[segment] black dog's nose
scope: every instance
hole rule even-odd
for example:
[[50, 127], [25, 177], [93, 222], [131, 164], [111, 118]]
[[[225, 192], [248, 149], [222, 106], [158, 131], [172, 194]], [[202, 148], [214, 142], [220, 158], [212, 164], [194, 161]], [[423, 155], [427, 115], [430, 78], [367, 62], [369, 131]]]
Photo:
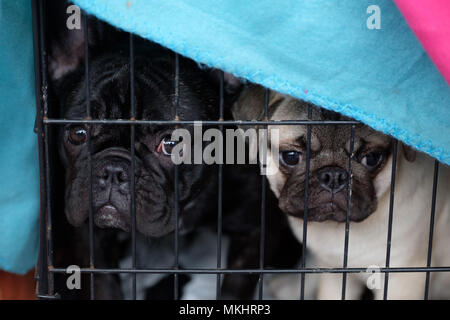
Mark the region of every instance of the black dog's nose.
[[105, 166], [99, 179], [99, 183], [101, 186], [114, 185], [121, 187], [128, 184], [128, 173], [125, 167], [119, 163], [112, 163]]
[[337, 193], [344, 188], [347, 182], [347, 171], [339, 167], [325, 167], [318, 171], [317, 174], [320, 184], [324, 189], [333, 193]]

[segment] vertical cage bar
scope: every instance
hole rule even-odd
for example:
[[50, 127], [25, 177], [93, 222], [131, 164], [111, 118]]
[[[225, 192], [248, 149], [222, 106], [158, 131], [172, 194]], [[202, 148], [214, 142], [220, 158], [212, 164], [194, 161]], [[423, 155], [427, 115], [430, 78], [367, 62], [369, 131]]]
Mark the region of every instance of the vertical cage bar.
[[[393, 211], [394, 201], [395, 185], [395, 181], [397, 165], [398, 140], [394, 140], [393, 146], [392, 165], [391, 177], [390, 196], [389, 212], [388, 229], [387, 241], [386, 256], [386, 262], [385, 267], [389, 269], [390, 263], [390, 257], [391, 245], [392, 233]], [[385, 272], [385, 277], [383, 299], [387, 301], [388, 288], [389, 276], [389, 272]]]
[[[222, 235], [223, 195], [223, 166], [220, 162], [218, 165], [218, 200], [217, 207], [218, 211], [217, 232], [217, 269], [220, 270], [222, 266], [222, 257], [221, 259], [222, 251]], [[220, 71], [220, 86], [219, 109], [219, 121], [224, 121], [224, 75], [223, 71]], [[219, 300], [221, 296], [221, 274], [217, 272], [216, 289], [216, 300]], [[220, 151], [218, 151], [222, 153], [219, 159], [223, 158], [223, 146], [221, 146]], [[219, 125], [219, 129], [223, 136], [223, 125]]]
[[[135, 171], [136, 173], [135, 165], [135, 127], [132, 123], [130, 126], [130, 153], [131, 157], [130, 180], [130, 210], [131, 214], [132, 236], [132, 268], [136, 270], [136, 207], [135, 202], [136, 198], [135, 195]], [[135, 88], [135, 64], [134, 59], [135, 55], [134, 50], [134, 38], [132, 33], [129, 34], [130, 62], [130, 101], [131, 107], [130, 118], [132, 121], [136, 120], [136, 111]], [[136, 286], [136, 272], [133, 272], [132, 277], [132, 299], [136, 300], [137, 289]]]
[[[53, 230], [52, 223], [52, 204], [51, 197], [52, 193], [50, 173], [50, 163], [49, 140], [48, 142], [49, 134], [48, 125], [44, 125], [44, 132], [45, 154], [45, 164], [46, 168], [45, 173], [47, 182], [46, 185], [46, 191], [47, 219], [47, 227], [46, 227], [48, 247], [47, 246], [48, 254], [48, 267], [51, 268], [53, 267], [53, 238], [52, 234]], [[54, 277], [53, 273], [49, 273], [48, 277], [49, 285], [49, 295], [54, 295]]]
[[[355, 129], [355, 125], [351, 125], [351, 129], [349, 157], [348, 171], [347, 182], [347, 207], [345, 229], [344, 255], [343, 266], [344, 270], [347, 268], [348, 256], [349, 234], [350, 221], [351, 201], [352, 189], [351, 191], [352, 185], [352, 162], [354, 155], [354, 145]], [[346, 291], [346, 287], [347, 273], [344, 272], [342, 276], [343, 276], [342, 283], [342, 295], [341, 299], [345, 301]]]
[[[88, 161], [88, 174], [89, 196], [89, 252], [90, 268], [95, 269], [94, 238], [93, 197], [92, 180], [92, 149], [91, 136], [92, 126], [88, 125], [87, 143], [88, 147], [87, 159]], [[86, 119], [91, 121], [90, 90], [89, 67], [89, 52], [88, 19], [87, 13], [83, 11], [83, 20], [84, 42], [85, 68], [85, 88], [86, 110]], [[90, 300], [95, 300], [94, 273], [90, 273]]]
[[39, 234], [39, 254], [37, 279], [38, 283], [38, 296], [44, 296], [48, 295], [48, 278], [49, 274], [48, 270], [47, 251], [46, 218], [46, 183], [44, 141], [43, 128], [43, 110], [41, 90], [42, 88], [42, 74], [41, 57], [42, 53], [41, 42], [42, 17], [41, 4], [41, 0], [32, 0], [33, 31], [34, 60], [35, 74], [35, 87], [36, 109], [36, 118], [35, 131], [37, 134], [38, 146], [39, 168], [40, 198], [40, 211]]
[[[178, 165], [174, 164], [174, 202], [175, 224], [175, 238], [174, 249], [175, 253], [174, 264], [174, 269], [177, 270], [179, 269], [179, 210], [179, 174]], [[174, 77], [175, 105], [175, 121], [179, 120], [178, 112], [179, 102], [179, 55], [175, 53], [175, 73]], [[178, 275], [176, 272], [174, 275], [174, 299], [177, 300], [179, 299], [179, 286]]]
[[[43, 137], [45, 154], [45, 177], [46, 181], [45, 185], [46, 191], [46, 204], [47, 222], [46, 227], [47, 249], [47, 260], [48, 268], [53, 268], [53, 253], [52, 230], [52, 204], [51, 197], [52, 193], [51, 189], [49, 145], [49, 129], [47, 124], [45, 124]], [[40, 20], [41, 25], [39, 30], [40, 34], [41, 64], [41, 81], [42, 86], [41, 89], [43, 108], [44, 113], [43, 117], [48, 119], [48, 90], [47, 67], [47, 56], [46, 31], [45, 0], [39, 2]], [[48, 275], [48, 286], [49, 295], [54, 295], [54, 275], [50, 272]]]
[[[268, 134], [268, 127], [266, 124], [265, 127], [263, 141], [263, 161], [264, 173], [261, 177], [261, 210], [260, 233], [260, 249], [259, 266], [260, 270], [264, 270], [265, 248], [265, 230], [266, 208], [266, 188], [267, 180], [266, 182], [267, 162]], [[263, 299], [264, 284], [264, 274], [260, 272], [259, 278], [258, 289], [258, 299], [261, 300]], [[268, 116], [269, 98], [270, 91], [267, 87], [265, 90], [264, 117], [265, 122], [268, 120]]]
[[[434, 170], [433, 185], [432, 195], [431, 210], [430, 218], [429, 241], [428, 245], [427, 266], [428, 269], [431, 265], [432, 252], [433, 240], [434, 230], [435, 218], [435, 214], [436, 200], [438, 180], [439, 170], [439, 161], [435, 160]], [[428, 300], [429, 296], [430, 275], [430, 271], [426, 271], [426, 276], [425, 289], [424, 296], [424, 300]]]
[[[310, 163], [310, 158], [311, 136], [311, 125], [307, 125], [307, 142], [306, 157], [305, 180], [305, 195], [304, 204], [303, 227], [302, 248], [301, 269], [304, 269], [306, 266], [306, 255], [307, 233], [308, 213], [309, 191], [309, 185]], [[300, 300], [304, 300], [306, 276], [306, 273], [301, 273]], [[308, 107], [308, 120], [311, 120], [312, 116], [312, 107], [310, 104]]]

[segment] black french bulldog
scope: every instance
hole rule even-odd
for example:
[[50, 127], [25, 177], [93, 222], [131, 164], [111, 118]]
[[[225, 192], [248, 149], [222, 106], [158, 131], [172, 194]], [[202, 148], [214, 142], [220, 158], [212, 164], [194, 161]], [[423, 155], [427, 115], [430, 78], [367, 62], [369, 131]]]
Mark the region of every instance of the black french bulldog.
[[[129, 125], [85, 124], [70, 124], [60, 128], [58, 142], [59, 152], [65, 171], [64, 212], [71, 225], [85, 228], [89, 215], [91, 189], [94, 221], [97, 228], [116, 228], [127, 232], [131, 230], [130, 197], [131, 174], [131, 130]], [[170, 140], [174, 125], [135, 125], [135, 206], [137, 231], [148, 237], [161, 237], [174, 232], [176, 222], [183, 234], [205, 225], [215, 226], [217, 222], [217, 167], [213, 165], [179, 165], [179, 219], [175, 222], [174, 199], [174, 165], [170, 156], [176, 142]], [[89, 88], [92, 119], [131, 119], [131, 91], [128, 34], [121, 32], [97, 20], [89, 18]], [[256, 187], [260, 180], [256, 166], [224, 166], [223, 229], [231, 235], [231, 245], [228, 260], [228, 268], [257, 268], [259, 264], [260, 193]], [[134, 84], [136, 120], [171, 120], [175, 119], [174, 74], [174, 53], [146, 40], [135, 37]], [[49, 70], [61, 118], [74, 120], [87, 119], [86, 80], [84, 69], [84, 43], [83, 30], [69, 30], [54, 27], [59, 17], [49, 24], [56, 29], [50, 34], [51, 44]], [[219, 83], [215, 72], [202, 69], [193, 61], [180, 56], [178, 119], [183, 120], [216, 120], [219, 114]], [[288, 267], [294, 265], [300, 253], [300, 249], [270, 193], [268, 193], [265, 252], [266, 266]], [[252, 299], [258, 276], [230, 275], [223, 278], [222, 298]], [[107, 252], [114, 250], [114, 236], [107, 230], [102, 237], [96, 229], [97, 252], [96, 265], [101, 264], [103, 259], [116, 264]], [[120, 294], [107, 292], [118, 289], [112, 284], [119, 279], [107, 278], [105, 288], [95, 295], [99, 298], [121, 298]], [[238, 90], [236, 83], [227, 82], [226, 106], [230, 106]], [[88, 159], [88, 135], [90, 135], [92, 183], [90, 190]], [[61, 6], [56, 4], [48, 10], [50, 15], [61, 14]], [[193, 126], [180, 126], [193, 133]], [[85, 229], [79, 238], [86, 238], [87, 234]], [[290, 254], [284, 256], [279, 254], [285, 250]]]

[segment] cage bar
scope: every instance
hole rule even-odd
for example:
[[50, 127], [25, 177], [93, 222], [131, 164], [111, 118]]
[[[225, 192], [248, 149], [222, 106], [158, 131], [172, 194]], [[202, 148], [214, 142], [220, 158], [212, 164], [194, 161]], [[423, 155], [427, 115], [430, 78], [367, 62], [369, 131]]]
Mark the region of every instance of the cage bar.
[[309, 125], [313, 126], [322, 125], [351, 125], [360, 124], [360, 121], [348, 120], [337, 121], [327, 120], [304, 120], [262, 121], [227, 120], [222, 121], [218, 120], [204, 120], [202, 121], [192, 120], [135, 120], [135, 121], [119, 119], [115, 120], [109, 119], [94, 119], [90, 120], [76, 119], [44, 119], [43, 124], [89, 124], [112, 125], [158, 125], [193, 125], [200, 122], [204, 126], [213, 126], [222, 125], [226, 126], [233, 125], [244, 126], [269, 125], [274, 126], [297, 125]]
[[[88, 152], [87, 154], [88, 170], [89, 204], [89, 261], [91, 269], [95, 269], [94, 234], [93, 200], [92, 177], [92, 136], [91, 138], [92, 127], [90, 123], [87, 128], [87, 140]], [[84, 47], [85, 87], [86, 120], [91, 120], [90, 91], [89, 66], [89, 54], [88, 17], [87, 13], [83, 12], [83, 19], [82, 19], [84, 39]], [[95, 300], [95, 284], [94, 273], [90, 273], [90, 299]]]
[[[308, 214], [309, 192], [309, 180], [310, 168], [311, 132], [312, 128], [308, 121], [312, 121], [312, 107], [310, 104], [308, 107], [308, 113], [307, 136], [307, 140], [305, 166], [305, 193], [304, 204], [303, 227], [302, 247], [301, 268], [303, 271], [306, 267], [306, 257], [307, 235]], [[300, 300], [305, 300], [305, 290], [306, 274], [302, 272], [301, 276], [300, 293]]]
[[[392, 165], [391, 175], [390, 198], [389, 210], [388, 227], [387, 243], [386, 254], [386, 268], [389, 268], [390, 264], [390, 253], [391, 249], [392, 229], [393, 217], [394, 209], [393, 211], [394, 204], [395, 182], [397, 163], [398, 142], [396, 139], [393, 144]], [[387, 301], [389, 276], [389, 272], [385, 272], [385, 277], [383, 299]]]
[[[353, 124], [351, 127], [350, 141], [349, 160], [348, 168], [347, 185], [347, 204], [346, 213], [345, 232], [344, 249], [343, 268], [347, 268], [348, 256], [349, 237], [350, 219], [351, 203], [352, 189], [351, 191], [352, 185], [352, 162], [354, 155], [355, 126]], [[345, 300], [346, 292], [346, 286], [347, 274], [343, 272], [342, 287], [342, 295], [340, 299]]]
[[[118, 274], [122, 273], [157, 274], [163, 273], [166, 274], [175, 274], [179, 273], [190, 274], [258, 274], [262, 273], [267, 274], [301, 274], [303, 273], [310, 274], [333, 273], [331, 274], [350, 273], [365, 273], [367, 268], [363, 267], [353, 268], [312, 268], [308, 267], [303, 269], [260, 269], [221, 269], [219, 270], [215, 268], [193, 269], [188, 269], [178, 270], [171, 268], [138, 269], [133, 269], [119, 268], [115, 269], [99, 268], [94, 269], [86, 268], [81, 268], [79, 272], [86, 273]], [[384, 267], [379, 270], [382, 273], [423, 273], [428, 271], [433, 272], [450, 272], [450, 266], [446, 266], [444, 267]], [[66, 268], [50, 268], [50, 272], [57, 273], [66, 273]]]
[[[39, 253], [36, 278], [38, 282], [38, 299], [53, 299], [58, 297], [54, 287], [54, 275], [66, 273], [66, 268], [53, 266], [53, 252], [52, 199], [53, 193], [51, 177], [52, 170], [50, 136], [52, 126], [71, 124], [82, 124], [87, 126], [89, 202], [89, 267], [80, 268], [82, 273], [90, 276], [89, 294], [91, 299], [95, 299], [95, 274], [132, 274], [132, 298], [137, 299], [137, 274], [165, 274], [174, 276], [174, 299], [180, 299], [179, 274], [216, 274], [216, 299], [220, 299], [222, 277], [227, 274], [241, 274], [258, 276], [257, 298], [263, 299], [264, 289], [264, 274], [299, 274], [301, 278], [300, 299], [305, 299], [306, 274], [342, 274], [342, 300], [346, 297], [347, 274], [361, 274], [367, 272], [365, 267], [348, 268], [348, 258], [352, 177], [352, 163], [354, 155], [355, 126], [361, 123], [355, 120], [312, 120], [312, 106], [308, 107], [308, 119], [299, 120], [272, 121], [268, 120], [269, 89], [265, 89], [264, 120], [258, 121], [242, 120], [224, 120], [224, 73], [220, 71], [219, 105], [220, 112], [218, 120], [180, 120], [178, 114], [180, 94], [180, 66], [179, 55], [174, 52], [174, 66], [173, 75], [175, 115], [173, 120], [136, 119], [135, 74], [135, 56], [134, 35], [129, 33], [130, 95], [130, 119], [92, 119], [90, 102], [88, 21], [88, 14], [83, 11], [82, 26], [85, 39], [84, 46], [85, 62], [84, 67], [85, 81], [86, 117], [82, 119], [66, 119], [50, 118], [48, 99], [48, 90], [47, 67], [45, 0], [32, 0], [36, 105], [36, 119], [35, 130], [38, 136], [40, 196]], [[263, 166], [267, 164], [268, 126], [293, 125], [305, 125], [307, 129], [305, 196], [303, 224], [303, 251], [300, 268], [284, 269], [266, 269], [264, 263], [265, 238], [267, 231], [265, 225], [267, 212], [266, 199], [267, 183], [265, 175], [261, 177], [261, 216], [259, 247], [259, 266], [254, 269], [227, 269], [222, 267], [223, 209], [223, 164], [218, 164], [217, 233], [217, 255], [216, 268], [192, 269], [179, 269], [179, 165], [174, 165], [174, 209], [175, 221], [174, 244], [174, 265], [170, 268], [137, 268], [136, 233], [136, 188], [135, 184], [136, 162], [135, 146], [136, 126], [172, 125], [176, 128], [180, 125], [194, 125], [200, 122], [203, 126], [217, 126], [222, 133], [225, 126], [265, 126], [263, 157]], [[344, 256], [342, 268], [314, 268], [306, 266], [309, 183], [311, 152], [311, 133], [313, 126], [340, 125], [350, 126], [350, 153], [348, 165], [347, 198], [347, 212], [345, 226]], [[92, 173], [92, 151], [91, 130], [93, 125], [121, 125], [130, 126], [130, 154], [131, 158], [130, 179], [130, 198], [132, 254], [131, 268], [95, 268]], [[429, 298], [431, 272], [450, 272], [450, 266], [431, 266], [437, 190], [439, 170], [439, 162], [435, 160], [430, 216], [427, 261], [426, 267], [390, 267], [390, 261], [396, 173], [397, 165], [398, 141], [394, 139], [393, 146], [389, 212], [385, 267], [379, 269], [380, 273], [385, 273], [383, 299], [388, 299], [389, 273], [426, 273], [424, 300]]]
[[42, 91], [42, 79], [45, 69], [41, 67], [42, 61], [42, 56], [45, 55], [45, 47], [42, 47], [42, 32], [44, 20], [43, 14], [43, 10], [41, 9], [42, 3], [37, 1], [32, 1], [33, 29], [34, 62], [35, 74], [36, 117], [35, 130], [37, 136], [38, 147], [39, 167], [40, 199], [39, 245], [39, 250], [38, 269], [36, 273], [36, 278], [38, 285], [37, 292], [38, 298], [43, 299], [49, 296], [48, 289], [48, 277], [50, 274], [48, 271], [47, 249], [46, 226], [47, 228], [46, 213], [46, 206], [47, 196], [46, 192], [45, 153], [44, 148], [43, 115], [44, 108]]
[[[130, 186], [130, 206], [132, 231], [132, 268], [135, 269], [136, 267], [136, 207], [135, 203], [136, 199], [135, 190], [135, 174], [136, 170], [135, 168], [136, 164], [135, 153], [135, 126], [130, 124], [130, 154], [131, 158], [130, 179], [131, 177]], [[130, 120], [135, 120], [136, 116], [135, 84], [135, 65], [134, 60], [135, 56], [134, 51], [134, 38], [132, 32], [129, 35], [130, 61], [130, 106], [131, 104]], [[136, 273], [133, 273], [132, 282], [132, 299], [136, 300], [137, 289], [136, 284]]]
[[[431, 204], [430, 225], [429, 238], [427, 258], [427, 267], [431, 266], [432, 251], [435, 219], [435, 214], [436, 200], [438, 180], [439, 170], [439, 161], [435, 160], [434, 170], [432, 195]], [[430, 276], [430, 271], [427, 271], [426, 274], [425, 291], [424, 296], [424, 300], [428, 300], [429, 296]]]
[[[175, 224], [175, 240], [174, 249], [175, 253], [174, 264], [174, 269], [177, 270], [179, 269], [179, 186], [178, 188], [179, 180], [179, 171], [178, 165], [174, 165], [174, 202]], [[175, 67], [174, 74], [174, 86], [175, 108], [175, 123], [179, 120], [178, 112], [179, 104], [179, 74], [180, 70], [179, 61], [179, 55], [175, 53], [174, 56]], [[179, 284], [178, 273], [174, 273], [174, 299], [177, 300], [179, 299]]]
[[[219, 271], [222, 267], [222, 233], [223, 225], [222, 227], [223, 215], [223, 165], [218, 163], [218, 196], [217, 211], [218, 209], [217, 218], [218, 218], [217, 225], [217, 261], [216, 266]], [[219, 80], [220, 78], [219, 89], [219, 121], [224, 121], [224, 75], [223, 71], [220, 71]], [[219, 300], [221, 296], [221, 274], [217, 273], [216, 278], [216, 300]], [[222, 135], [224, 130], [223, 125], [219, 125], [219, 129]], [[223, 157], [223, 154], [220, 155]], [[221, 150], [218, 152], [222, 152]]]
[[[261, 176], [261, 210], [260, 233], [260, 245], [259, 267], [262, 271], [264, 268], [265, 246], [265, 236], [266, 204], [266, 179], [265, 174]], [[263, 155], [263, 162], [264, 174], [267, 169], [267, 159], [268, 137], [268, 126], [266, 125], [264, 130]], [[258, 283], [258, 299], [261, 300], [263, 299], [264, 284], [264, 274], [260, 272]], [[264, 114], [264, 120], [267, 121], [268, 119], [268, 113], [269, 97], [270, 91], [266, 87], [265, 91]]]

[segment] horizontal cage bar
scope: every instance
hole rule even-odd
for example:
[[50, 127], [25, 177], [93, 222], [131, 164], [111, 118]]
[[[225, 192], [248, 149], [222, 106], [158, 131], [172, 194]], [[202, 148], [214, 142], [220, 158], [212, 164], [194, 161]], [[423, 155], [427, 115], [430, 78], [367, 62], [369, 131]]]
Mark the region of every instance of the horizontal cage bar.
[[277, 121], [236, 121], [228, 120], [224, 121], [218, 120], [207, 120], [203, 121], [199, 120], [198, 121], [194, 120], [124, 120], [120, 119], [116, 120], [81, 120], [73, 119], [75, 120], [63, 119], [45, 119], [42, 121], [46, 124], [83, 124], [126, 125], [188, 125], [201, 124], [206, 126], [225, 125], [239, 125], [243, 126], [260, 125], [330, 125], [355, 125], [361, 123], [357, 121], [341, 121], [299, 120]]
[[[213, 269], [143, 269], [103, 269], [99, 268], [95, 269], [85, 268], [81, 268], [80, 273], [102, 273], [109, 274], [132, 273], [137, 273], [144, 274], [148, 273], [157, 274], [235, 274], [257, 274], [261, 273], [274, 274], [290, 274], [313, 273], [364, 273], [368, 270], [365, 268], [315, 268], [293, 269]], [[446, 267], [404, 267], [380, 268], [378, 271], [382, 273], [390, 272], [395, 273], [413, 273], [430, 271], [431, 272], [450, 272], [450, 266]], [[49, 268], [49, 272], [56, 273], [66, 273], [66, 269], [62, 268]]]

